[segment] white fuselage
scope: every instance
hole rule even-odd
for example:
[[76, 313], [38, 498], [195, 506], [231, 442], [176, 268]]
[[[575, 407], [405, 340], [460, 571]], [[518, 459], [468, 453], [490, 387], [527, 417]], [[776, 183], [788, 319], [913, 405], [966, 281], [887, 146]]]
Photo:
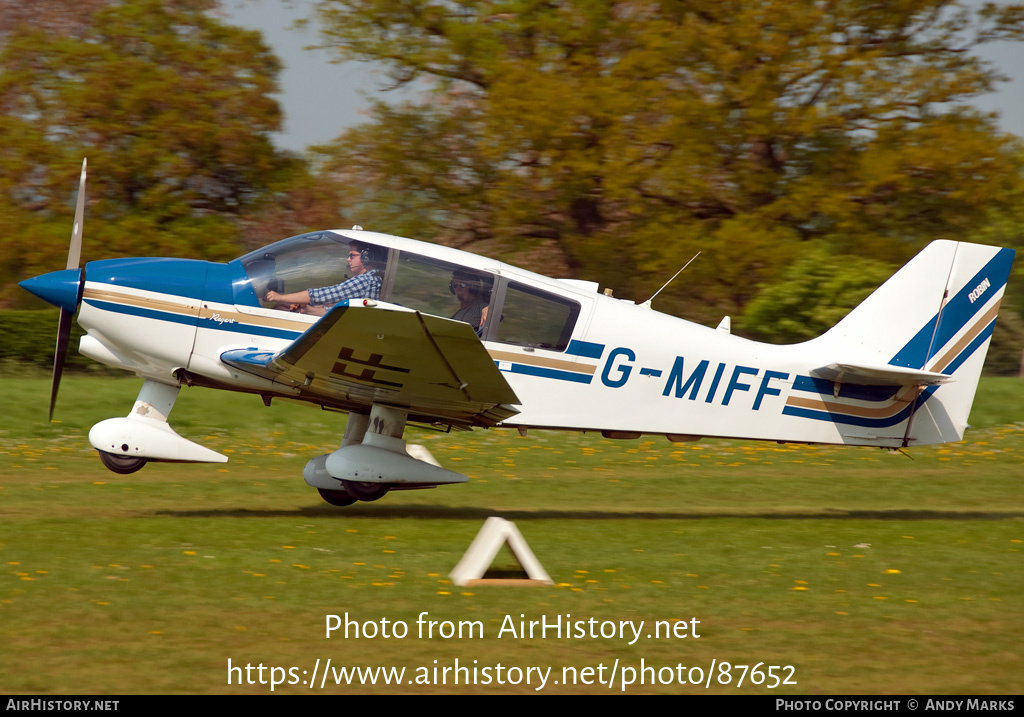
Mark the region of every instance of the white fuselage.
[[[947, 330], [939, 346], [929, 345], [921, 361], [929, 370], [955, 372], [956, 381], [939, 387], [864, 385], [824, 379], [814, 372], [840, 359], [879, 364], [898, 363], [930, 321], [936, 323], [937, 301], [905, 302], [897, 322], [888, 323], [885, 286], [876, 302], [820, 338], [800, 345], [780, 346], [758, 343], [601, 294], [578, 283], [555, 280], [456, 250], [368, 232], [345, 232], [401, 252], [419, 252], [486, 273], [579, 306], [566, 347], [553, 348], [501, 341], [498, 328], [483, 337], [484, 346], [519, 399], [518, 413], [501, 425], [668, 435], [678, 440], [702, 436], [887, 446], [943, 440], [963, 430], [967, 413], [948, 410], [951, 404], [970, 404], [1005, 280], [966, 285], [996, 260], [980, 254], [966, 270], [965, 285], [951, 288], [964, 298], [963, 323]], [[237, 370], [221, 361], [221, 354], [232, 349], [283, 350], [315, 323], [318, 317], [237, 303], [226, 290], [214, 293], [155, 291], [104, 279], [102, 272], [88, 272], [79, 319], [88, 332], [81, 345], [82, 353], [102, 362], [127, 369], [152, 380], [174, 383], [182, 369], [219, 387], [276, 396], [302, 397], [300, 389]], [[212, 265], [205, 282], [232, 280], [224, 265]], [[490, 306], [497, 325], [508, 318], [501, 305]]]

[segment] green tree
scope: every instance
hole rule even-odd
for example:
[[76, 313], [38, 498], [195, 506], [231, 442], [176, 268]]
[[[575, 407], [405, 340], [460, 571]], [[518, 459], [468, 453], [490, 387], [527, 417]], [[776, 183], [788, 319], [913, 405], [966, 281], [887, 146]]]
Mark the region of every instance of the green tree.
[[279, 63], [256, 32], [225, 25], [208, 14], [215, 0], [139, 0], [102, 6], [88, 21], [61, 32], [24, 26], [9, 28], [0, 48], [0, 229], [5, 237], [0, 249], [0, 300], [17, 301], [21, 294], [10, 282], [61, 266], [70, 230], [71, 194], [83, 156], [90, 160], [85, 260], [117, 255], [172, 255], [222, 259], [238, 253], [239, 218], [281, 189], [285, 177], [302, 175], [302, 161], [276, 151], [270, 134], [280, 128], [281, 114], [274, 95]]
[[323, 151], [327, 168], [343, 180], [344, 201], [379, 226], [462, 246], [490, 241], [509, 254], [537, 242], [558, 249], [553, 263], [616, 287], [616, 293], [643, 299], [699, 248], [703, 257], [657, 301], [662, 307], [708, 321], [738, 311], [800, 253], [802, 243], [813, 238], [887, 262], [903, 261], [933, 237], [968, 235], [1021, 184], [1014, 137], [999, 134], [991, 118], [966, 105], [972, 97], [992, 90], [999, 76], [971, 51], [981, 42], [1024, 39], [1024, 6], [1014, 5], [974, 7], [952, 0], [885, 3], [846, 0], [325, 0], [319, 5], [327, 42], [345, 59], [382, 63], [392, 84], [416, 87], [422, 97], [399, 107], [378, 106], [371, 122], [349, 132]]
[[827, 331], [868, 296], [894, 273], [894, 267], [873, 260], [852, 256], [837, 256], [821, 244], [806, 245], [797, 259], [781, 273], [777, 281], [765, 286], [748, 305], [738, 324], [739, 331], [754, 338], [774, 343], [795, 343], [812, 339]]

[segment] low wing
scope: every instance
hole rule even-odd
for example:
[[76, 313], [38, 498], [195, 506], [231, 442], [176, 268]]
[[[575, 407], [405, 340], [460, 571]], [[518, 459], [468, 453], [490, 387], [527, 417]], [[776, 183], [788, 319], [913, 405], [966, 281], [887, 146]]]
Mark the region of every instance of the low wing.
[[898, 386], [911, 386], [934, 385], [948, 382], [952, 380], [951, 376], [939, 373], [890, 365], [876, 365], [845, 363], [833, 363], [810, 372], [812, 376], [842, 383], [863, 383], [873, 385]]
[[222, 361], [234, 368], [301, 389], [305, 399], [349, 409], [380, 403], [408, 408], [411, 420], [437, 419], [465, 425], [492, 425], [519, 412], [510, 405], [520, 403], [469, 324], [398, 308], [368, 307], [338, 305], [290, 345], [276, 354], [246, 349], [228, 351], [221, 355]]

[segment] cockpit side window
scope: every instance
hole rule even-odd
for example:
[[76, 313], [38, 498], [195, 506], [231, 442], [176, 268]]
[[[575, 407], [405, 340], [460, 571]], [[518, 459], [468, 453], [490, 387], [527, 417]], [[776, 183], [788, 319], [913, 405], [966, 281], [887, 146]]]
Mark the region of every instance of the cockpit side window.
[[481, 332], [486, 322], [487, 310], [490, 305], [494, 276], [489, 273], [402, 251], [398, 259], [393, 281], [387, 301], [429, 314], [450, 318], [470, 324], [476, 331]]
[[501, 318], [497, 325], [497, 342], [556, 351], [564, 351], [568, 345], [581, 310], [580, 303], [527, 286], [509, 282], [504, 294], [504, 300], [500, 308]]

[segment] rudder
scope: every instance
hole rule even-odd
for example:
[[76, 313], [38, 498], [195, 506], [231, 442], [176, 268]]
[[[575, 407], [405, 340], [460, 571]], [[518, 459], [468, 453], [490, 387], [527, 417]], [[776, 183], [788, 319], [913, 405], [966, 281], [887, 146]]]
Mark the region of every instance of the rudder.
[[922, 388], [906, 426], [904, 445], [961, 441], [1015, 253], [1010, 249], [962, 242], [934, 241], [815, 343], [847, 362], [891, 366], [944, 374], [953, 378], [950, 382]]

